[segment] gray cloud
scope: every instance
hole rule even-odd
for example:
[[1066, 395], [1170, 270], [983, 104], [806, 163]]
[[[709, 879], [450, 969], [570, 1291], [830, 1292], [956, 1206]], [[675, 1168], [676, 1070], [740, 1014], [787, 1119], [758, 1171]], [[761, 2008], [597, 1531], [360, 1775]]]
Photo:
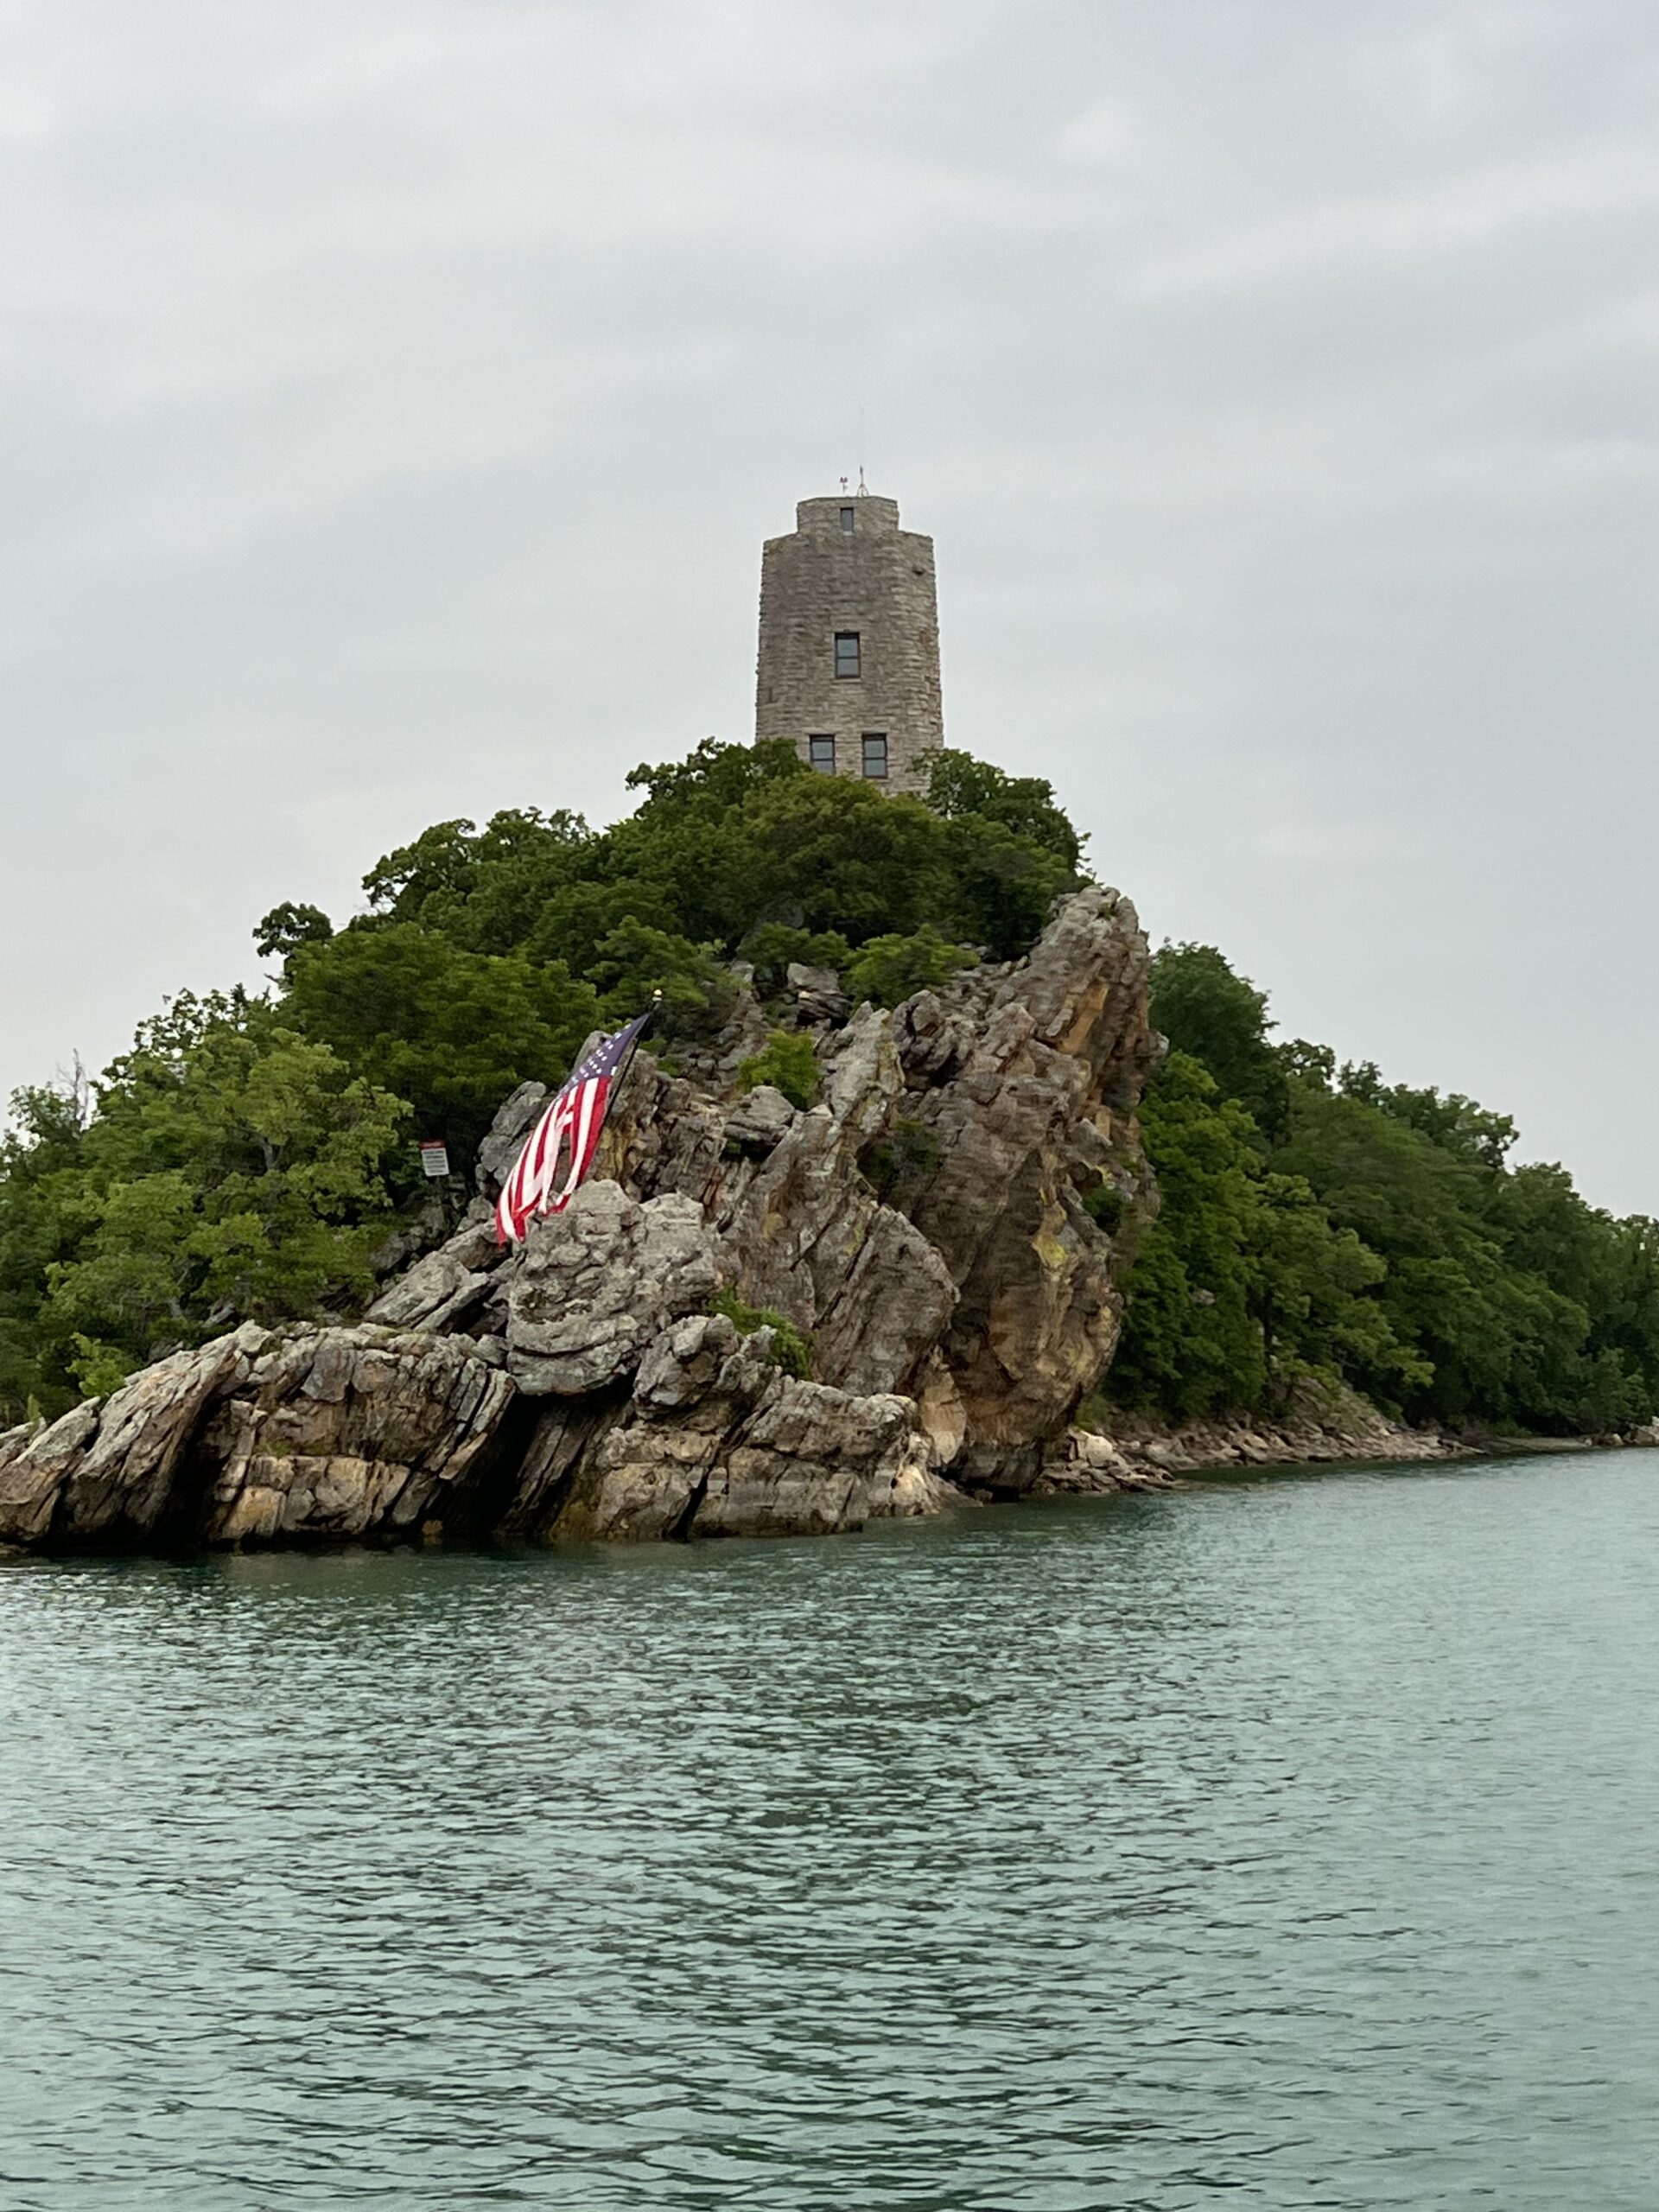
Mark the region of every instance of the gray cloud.
[[253, 976], [249, 925], [285, 895], [349, 911], [369, 862], [430, 819], [528, 802], [618, 811], [628, 766], [749, 726], [759, 540], [859, 461], [938, 542], [950, 734], [1014, 766], [1050, 773], [1155, 933], [1219, 940], [1271, 990], [1286, 1027], [1515, 1110], [1529, 1154], [1565, 1158], [1599, 1200], [1659, 1211], [1645, 1103], [1656, 1086], [1654, 653], [1659, 26], [1641, 5], [1181, 0], [1154, 9], [1009, 0], [306, 1], [266, 11], [189, 0], [57, 0], [8, 10], [0, 86], [1, 650], [6, 817], [1, 1084], [44, 1078], [74, 1050], [101, 1062], [167, 989]]

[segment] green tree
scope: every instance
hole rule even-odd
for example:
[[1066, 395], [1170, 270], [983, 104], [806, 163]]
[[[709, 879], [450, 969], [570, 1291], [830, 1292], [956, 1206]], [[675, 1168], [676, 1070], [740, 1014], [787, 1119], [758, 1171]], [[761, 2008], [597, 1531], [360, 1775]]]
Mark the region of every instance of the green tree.
[[58, 1192], [65, 1225], [60, 1255], [46, 1261], [36, 1328], [41, 1346], [55, 1352], [57, 1374], [107, 1376], [115, 1364], [137, 1365], [160, 1340], [193, 1342], [235, 1315], [276, 1321], [359, 1297], [371, 1286], [365, 1255], [391, 1217], [383, 1171], [407, 1119], [404, 1103], [373, 1086], [328, 1049], [283, 1027], [265, 1001], [182, 995], [139, 1031], [133, 1049], [113, 1065], [97, 1090], [97, 1114], [79, 1138], [74, 1188]]
[[763, 919], [788, 919], [813, 932], [836, 931], [855, 947], [874, 935], [912, 933], [947, 909], [951, 891], [948, 867], [948, 828], [918, 799], [905, 796], [888, 797], [869, 784], [847, 778], [805, 775], [779, 779], [757, 794], [734, 827], [738, 903], [733, 918], [740, 935]]
[[1333, 1371], [1384, 1405], [1392, 1407], [1433, 1381], [1431, 1367], [1398, 1338], [1379, 1292], [1388, 1275], [1388, 1264], [1350, 1229], [1335, 1227], [1310, 1185], [1301, 1177], [1269, 1171], [1261, 1174], [1251, 1247], [1255, 1269], [1250, 1304], [1262, 1331], [1264, 1357], [1269, 1375], [1300, 1365]]
[[302, 944], [324, 942], [334, 934], [332, 923], [323, 911], [312, 905], [285, 901], [267, 913], [255, 928], [254, 935], [257, 952], [263, 958], [276, 957], [284, 961]]
[[[1434, 1134], [1353, 1088], [1332, 1093], [1303, 1083], [1294, 1091], [1291, 1131], [1276, 1164], [1305, 1177], [1332, 1217], [1388, 1261], [1389, 1273], [1380, 1294], [1395, 1334], [1431, 1372], [1430, 1380], [1406, 1393], [1406, 1407], [1417, 1417], [1559, 1430], [1639, 1417], [1639, 1388], [1620, 1363], [1600, 1363], [1587, 1308], [1570, 1294], [1573, 1271], [1564, 1243], [1549, 1254], [1536, 1240], [1529, 1255], [1504, 1212], [1512, 1205], [1500, 1153], [1508, 1147], [1503, 1118], [1485, 1116], [1461, 1099], [1431, 1117]], [[1516, 1262], [1528, 1257], [1543, 1262], [1541, 1272]]]
[[1056, 801], [1050, 781], [1034, 777], [1016, 778], [962, 751], [942, 747], [929, 756], [928, 807], [950, 821], [972, 817], [997, 823], [1058, 859], [1070, 872], [1080, 868], [1083, 839]]
[[1108, 1382], [1122, 1402], [1151, 1407], [1177, 1419], [1260, 1405], [1267, 1391], [1268, 1369], [1262, 1331], [1252, 1308], [1257, 1282], [1254, 1255], [1260, 1233], [1259, 1149], [1255, 1128], [1242, 1107], [1223, 1096], [1204, 1067], [1186, 1053], [1173, 1051], [1142, 1105], [1141, 1131], [1158, 1177], [1160, 1208], [1134, 1267], [1125, 1332]]
[[1040, 934], [1055, 899], [1080, 883], [1078, 872], [1059, 855], [998, 821], [969, 816], [949, 821], [931, 909], [944, 934], [982, 947], [996, 960], [1019, 957]]
[[0, 1136], [0, 1428], [27, 1418], [32, 1408], [54, 1415], [72, 1402], [77, 1389], [70, 1365], [73, 1347], [43, 1332], [40, 1320], [52, 1267], [73, 1256], [86, 1232], [90, 1217], [80, 1199], [84, 1174], [83, 1154], [92, 1103], [79, 1084], [20, 1090], [11, 1100], [12, 1127]]
[[1288, 1119], [1289, 1090], [1284, 1058], [1270, 1042], [1267, 995], [1236, 971], [1217, 947], [1189, 943], [1164, 945], [1153, 961], [1153, 1020], [1173, 1047], [1201, 1061], [1225, 1096], [1241, 1102], [1270, 1143], [1283, 1135]]
[[812, 779], [788, 743], [772, 740], [752, 746], [726, 745], [709, 739], [683, 761], [636, 768], [626, 781], [646, 794], [635, 813], [609, 831], [602, 871], [607, 880], [645, 885], [670, 905], [678, 932], [695, 943], [715, 943], [730, 949], [753, 923], [769, 918], [799, 923], [793, 884], [785, 893], [783, 907], [773, 910], [773, 875], [760, 882], [753, 874], [756, 845], [752, 826], [783, 788], [834, 779]]
[[740, 1087], [747, 1092], [765, 1084], [776, 1088], [795, 1106], [804, 1110], [812, 1106], [820, 1085], [820, 1071], [810, 1037], [804, 1033], [777, 1030], [771, 1032], [765, 1049], [741, 1061], [737, 1072]]
[[1431, 1380], [1431, 1368], [1396, 1334], [1381, 1294], [1389, 1267], [1351, 1228], [1336, 1226], [1305, 1178], [1266, 1168], [1255, 1122], [1191, 1055], [1173, 1051], [1142, 1104], [1142, 1134], [1158, 1179], [1161, 1207], [1133, 1271], [1124, 1341], [1108, 1382], [1113, 1395], [1179, 1418], [1260, 1407], [1306, 1367], [1328, 1370], [1390, 1402]]
[[410, 1102], [419, 1135], [445, 1136], [465, 1158], [481, 1139], [502, 1100], [524, 1079], [561, 1077], [600, 1018], [600, 995], [591, 982], [574, 979], [560, 963], [533, 963], [519, 954], [488, 955], [461, 950], [440, 933], [410, 923], [367, 929], [348, 928], [324, 944], [301, 948], [291, 963], [283, 1013], [305, 1036], [329, 1047], [373, 1084]]
[[627, 921], [613, 930], [598, 947], [588, 973], [601, 995], [601, 1010], [607, 1023], [620, 1023], [651, 1007], [658, 990], [657, 1034], [669, 1041], [715, 1028], [730, 1010], [737, 994], [735, 980], [707, 948], [637, 921]]
[[867, 999], [880, 1006], [895, 1007], [918, 991], [938, 987], [963, 969], [975, 964], [978, 957], [970, 947], [950, 943], [932, 925], [927, 925], [912, 936], [888, 935], [868, 939], [849, 960], [843, 976], [845, 988], [855, 1002]]
[[524, 809], [499, 811], [480, 832], [471, 820], [459, 819], [436, 824], [378, 862], [363, 879], [373, 915], [390, 924], [411, 923], [446, 935], [464, 950], [499, 953], [512, 950], [524, 942], [551, 896], [597, 868], [603, 844], [577, 814]]
[[587, 976], [596, 961], [615, 954], [601, 955], [601, 948], [609, 944], [618, 931], [643, 927], [682, 944], [690, 943], [679, 932], [679, 908], [669, 887], [626, 879], [616, 881], [585, 878], [553, 888], [536, 913], [518, 948], [534, 963], [563, 963], [573, 975]]
[[1375, 1063], [1344, 1064], [1336, 1084], [1344, 1096], [1357, 1099], [1413, 1128], [1445, 1150], [1492, 1171], [1502, 1170], [1518, 1135], [1511, 1117], [1489, 1111], [1459, 1093], [1443, 1094], [1436, 1089], [1385, 1084]]

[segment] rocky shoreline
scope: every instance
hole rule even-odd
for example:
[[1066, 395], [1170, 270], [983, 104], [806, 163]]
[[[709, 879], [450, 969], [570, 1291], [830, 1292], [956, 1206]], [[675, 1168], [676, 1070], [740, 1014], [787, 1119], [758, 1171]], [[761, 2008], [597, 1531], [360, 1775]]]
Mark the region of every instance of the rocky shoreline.
[[[1274, 1421], [1195, 1422], [1174, 1428], [1118, 1413], [1111, 1433], [1071, 1427], [1047, 1443], [1033, 1474], [1018, 1489], [952, 1483], [918, 1446], [914, 1406], [898, 1395], [862, 1400], [851, 1422], [842, 1394], [781, 1375], [762, 1330], [744, 1338], [726, 1316], [696, 1315], [680, 1322], [636, 1376], [629, 1421], [613, 1422], [592, 1406], [573, 1424], [506, 1419], [516, 1400], [498, 1347], [464, 1337], [375, 1326], [265, 1332], [253, 1325], [147, 1370], [108, 1402], [89, 1402], [50, 1427], [0, 1435], [0, 1557], [44, 1551], [173, 1550], [359, 1541], [499, 1542], [843, 1533], [881, 1518], [925, 1516], [1008, 1498], [1127, 1494], [1176, 1490], [1185, 1477], [1238, 1468], [1428, 1462], [1529, 1452], [1659, 1445], [1659, 1424], [1626, 1437], [1470, 1439], [1400, 1426], [1341, 1389], [1320, 1384]], [[573, 1489], [569, 1476], [596, 1435], [605, 1440], [591, 1463], [597, 1483]]]
[[1476, 1447], [1442, 1432], [1412, 1428], [1391, 1421], [1344, 1391], [1338, 1414], [1294, 1407], [1276, 1420], [1257, 1418], [1197, 1421], [1173, 1427], [1114, 1413], [1109, 1433], [1073, 1430], [1065, 1459], [1055, 1458], [1046, 1483], [1053, 1491], [1086, 1491], [1096, 1486], [1135, 1488], [1168, 1485], [1183, 1475], [1221, 1471], [1234, 1468], [1443, 1461], [1473, 1456]]
[[[1035, 1490], [1117, 1343], [1128, 1267], [1157, 1202], [1135, 1114], [1161, 1047], [1147, 1014], [1148, 946], [1130, 903], [1097, 887], [1062, 899], [1029, 956], [914, 995], [894, 1010], [848, 1004], [831, 973], [790, 970], [787, 992], [764, 1004], [741, 977], [723, 1033], [672, 1067], [641, 1053], [611, 1116], [594, 1179], [512, 1252], [495, 1243], [489, 1204], [546, 1094], [531, 1083], [508, 1099], [480, 1154], [477, 1198], [454, 1234], [392, 1239], [385, 1288], [360, 1323], [237, 1327], [207, 1345], [177, 1351], [54, 1423], [0, 1435], [0, 1544], [49, 1549], [323, 1543], [375, 1537], [475, 1541], [833, 1533], [883, 1516], [930, 1512], [964, 1494], [1014, 1497]], [[810, 1039], [817, 1095], [799, 1107], [771, 1086], [746, 1087], [742, 1065], [781, 1024]]]
[[[1095, 887], [1064, 898], [1027, 958], [976, 969], [889, 1010], [848, 1004], [832, 972], [791, 969], [786, 994], [763, 1004], [741, 974], [724, 1032], [674, 1066], [640, 1053], [617, 1101], [592, 1180], [512, 1251], [495, 1243], [491, 1201], [547, 1094], [530, 1083], [507, 1100], [479, 1155], [476, 1194], [457, 1228], [430, 1217], [387, 1240], [381, 1291], [361, 1321], [235, 1326], [213, 1342], [161, 1357], [108, 1397], [0, 1435], [0, 1547], [60, 1552], [398, 1541], [551, 1542], [833, 1533], [976, 1501], [1165, 1488], [1183, 1473], [1232, 1465], [1445, 1459], [1477, 1448], [1469, 1440], [1399, 1428], [1344, 1389], [1308, 1381], [1275, 1420], [1168, 1428], [1099, 1411], [1094, 1393], [1117, 1344], [1127, 1273], [1158, 1202], [1135, 1114], [1163, 1046], [1148, 1021], [1148, 946], [1128, 900]], [[802, 1107], [743, 1071], [780, 1024], [810, 1039], [817, 1095]]]
[[1659, 1422], [1624, 1433], [1562, 1438], [1470, 1434], [1413, 1427], [1392, 1421], [1344, 1387], [1322, 1380], [1306, 1386], [1276, 1421], [1257, 1416], [1169, 1426], [1116, 1410], [1109, 1417], [1109, 1431], [1071, 1429], [1061, 1449], [1051, 1452], [1036, 1494], [1089, 1494], [1176, 1486], [1183, 1476], [1238, 1469], [1357, 1465], [1383, 1465], [1636, 1447], [1659, 1448]]

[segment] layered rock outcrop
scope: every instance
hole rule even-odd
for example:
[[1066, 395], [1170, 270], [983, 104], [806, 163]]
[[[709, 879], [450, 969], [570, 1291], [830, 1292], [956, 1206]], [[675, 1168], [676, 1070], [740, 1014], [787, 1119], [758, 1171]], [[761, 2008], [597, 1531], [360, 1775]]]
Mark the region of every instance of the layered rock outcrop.
[[[1155, 1200], [1134, 1115], [1160, 1046], [1147, 1022], [1147, 946], [1128, 902], [1092, 887], [1064, 900], [1027, 959], [973, 971], [889, 1011], [848, 1005], [834, 976], [812, 973], [770, 1014], [743, 988], [724, 1039], [677, 1074], [641, 1052], [619, 1093], [592, 1180], [516, 1253], [495, 1244], [488, 1206], [546, 1092], [526, 1084], [506, 1102], [478, 1159], [479, 1199], [457, 1231], [391, 1278], [359, 1325], [239, 1331], [159, 1363], [51, 1427], [0, 1436], [0, 1542], [29, 1545], [292, 1542], [394, 1535], [536, 1540], [835, 1532], [881, 1516], [930, 1512], [963, 1494], [1020, 1494], [1075, 1461], [1066, 1422], [1109, 1360], [1122, 1320], [1123, 1275]], [[769, 1018], [805, 1031], [818, 1062], [817, 1096], [800, 1109], [772, 1088], [741, 1089], [737, 1063], [765, 1039]]]

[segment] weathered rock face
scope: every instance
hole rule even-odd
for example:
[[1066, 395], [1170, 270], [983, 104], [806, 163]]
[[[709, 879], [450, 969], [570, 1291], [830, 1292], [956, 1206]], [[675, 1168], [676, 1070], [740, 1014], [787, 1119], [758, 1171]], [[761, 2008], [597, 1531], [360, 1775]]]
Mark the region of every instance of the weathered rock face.
[[[1109, 1361], [1122, 1324], [1121, 1282], [1135, 1238], [1156, 1203], [1133, 1117], [1144, 1083], [1162, 1050], [1147, 1017], [1147, 950], [1131, 908], [1114, 893], [1091, 890], [1068, 899], [1030, 958], [995, 982], [982, 1022], [970, 1037], [928, 1012], [914, 1066], [923, 1080], [906, 1102], [917, 1121], [934, 1135], [936, 1164], [911, 1201], [912, 1219], [947, 1264], [960, 1296], [944, 1349], [967, 1410], [969, 1472], [1015, 1488], [1035, 1476], [1033, 1450], [1057, 1431]], [[1084, 1202], [1099, 1193], [1109, 1201], [1101, 1212], [1121, 1225], [1115, 1236]], [[939, 1042], [948, 1033], [951, 1046], [938, 1077]]]
[[493, 1198], [508, 1175], [522, 1144], [549, 1097], [547, 1086], [536, 1081], [520, 1084], [497, 1111], [491, 1128], [479, 1149], [475, 1169], [476, 1185], [481, 1194]]
[[488, 1302], [495, 1287], [495, 1271], [505, 1255], [490, 1222], [470, 1223], [442, 1246], [421, 1258], [370, 1306], [365, 1319], [386, 1326], [427, 1329], [436, 1333], [458, 1329]]
[[936, 1509], [942, 1490], [932, 1477], [909, 1401], [893, 1395], [856, 1395], [788, 1376], [772, 1362], [766, 1330], [744, 1338], [724, 1315], [689, 1316], [658, 1338], [639, 1370], [632, 1405], [589, 1454], [546, 1525], [560, 1538], [833, 1534], [870, 1519]]
[[[1116, 1346], [1127, 1262], [1155, 1201], [1133, 1116], [1160, 1045], [1147, 1023], [1147, 948], [1128, 901], [1094, 888], [1065, 899], [1027, 960], [969, 973], [890, 1012], [848, 1005], [832, 973], [793, 974], [781, 1009], [763, 1010], [740, 982], [726, 1033], [671, 1077], [642, 1052], [618, 1096], [593, 1179], [513, 1253], [497, 1246], [488, 1205], [547, 1093], [527, 1084], [505, 1102], [478, 1160], [479, 1200], [454, 1235], [425, 1228], [359, 1327], [244, 1330], [144, 1370], [105, 1404], [81, 1407], [51, 1428], [0, 1436], [0, 1543], [285, 1542], [417, 1534], [547, 1540], [833, 1532], [880, 1516], [935, 1510], [961, 1493], [1119, 1485], [1098, 1451], [1064, 1444], [1068, 1419]], [[779, 1020], [814, 1039], [819, 1096], [805, 1111], [767, 1087], [741, 1094], [736, 1071]], [[746, 1334], [713, 1305], [725, 1290], [741, 1303], [778, 1319]], [[811, 1341], [812, 1380], [785, 1370], [786, 1324]]]
[[272, 1341], [213, 1414], [201, 1436], [201, 1461], [212, 1471], [199, 1529], [209, 1542], [355, 1537], [379, 1530], [411, 1531], [454, 1517], [499, 1434], [516, 1394], [505, 1373], [481, 1358], [466, 1338], [365, 1327], [298, 1332]]
[[694, 1199], [672, 1192], [640, 1204], [612, 1181], [584, 1185], [562, 1215], [534, 1224], [511, 1289], [507, 1325], [508, 1366], [515, 1382], [528, 1394], [575, 1396], [608, 1386], [634, 1367], [646, 1344], [670, 1321], [704, 1307], [721, 1283], [720, 1255], [713, 1232]]
[[16, 1430], [0, 1442], [0, 1542], [39, 1542], [56, 1535], [85, 1544], [131, 1542], [163, 1535], [177, 1512], [178, 1478], [182, 1460], [209, 1409], [222, 1392], [248, 1375], [266, 1334], [250, 1325], [195, 1351], [178, 1353], [141, 1371], [106, 1401], [86, 1402], [34, 1437]]
[[[601, 1157], [606, 1169], [642, 1199], [674, 1191], [695, 1198], [720, 1237], [721, 1268], [744, 1300], [781, 1314], [814, 1338], [817, 1376], [851, 1395], [903, 1394], [916, 1401], [932, 1456], [975, 1488], [1017, 1492], [1040, 1479], [1044, 1451], [1110, 1360], [1122, 1324], [1123, 1275], [1157, 1200], [1134, 1119], [1142, 1089], [1163, 1048], [1148, 1020], [1148, 949], [1132, 906], [1114, 891], [1093, 887], [1064, 900], [1027, 959], [918, 995], [891, 1014], [865, 1006], [839, 1026], [829, 976], [790, 978], [817, 1038], [821, 1096], [803, 1114], [773, 1094], [720, 1103], [641, 1064]], [[756, 1025], [746, 1010], [736, 1018], [751, 1048]]]
[[466, 1338], [372, 1327], [267, 1332], [249, 1324], [232, 1335], [146, 1369], [106, 1402], [92, 1402], [0, 1458], [0, 1541], [78, 1545], [157, 1541], [178, 1543], [333, 1540], [466, 1517], [453, 1507], [473, 1495], [517, 1395], [509, 1379]]
[[884, 1128], [903, 1087], [889, 1015], [866, 1006], [824, 1051], [823, 1102], [788, 1126], [736, 1205], [725, 1240], [743, 1295], [756, 1306], [779, 1312], [816, 1338], [821, 1371], [847, 1390], [863, 1393], [906, 1390], [948, 1323], [957, 1295], [942, 1258], [903, 1215], [882, 1205], [861, 1171], [860, 1160]]

